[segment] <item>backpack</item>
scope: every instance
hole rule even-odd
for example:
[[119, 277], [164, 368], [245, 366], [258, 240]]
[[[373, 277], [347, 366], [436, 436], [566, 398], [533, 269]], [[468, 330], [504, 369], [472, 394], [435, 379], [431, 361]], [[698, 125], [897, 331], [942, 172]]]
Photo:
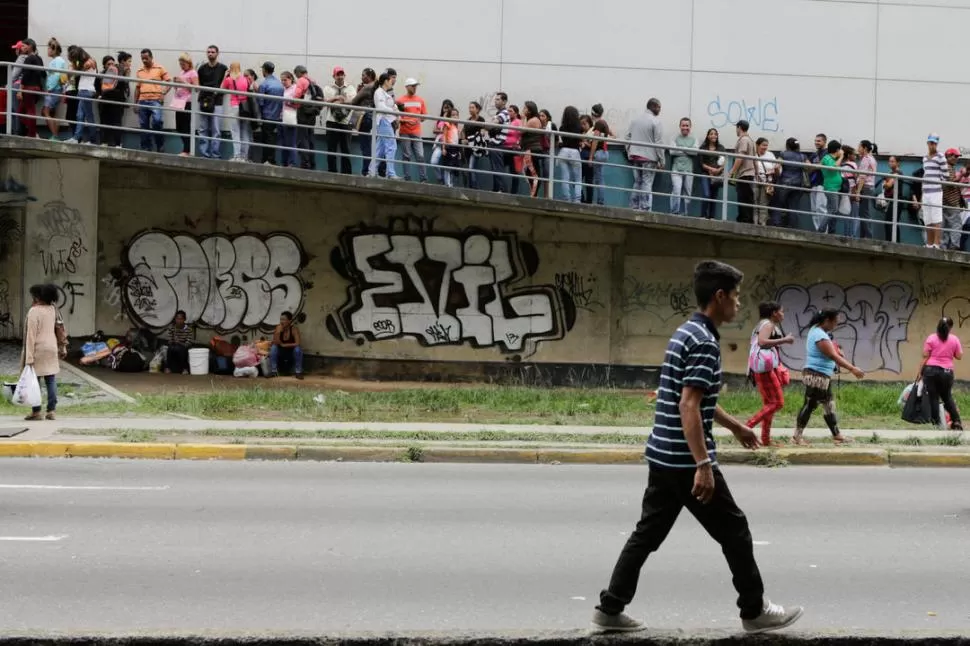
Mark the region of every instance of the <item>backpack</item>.
[[[323, 105], [300, 104], [298, 110], [298, 116], [304, 120], [311, 120], [315, 121], [322, 111]], [[322, 102], [324, 99], [323, 91], [319, 85], [311, 80], [309, 86], [303, 98], [315, 102]]]
[[752, 333], [748, 361], [748, 366], [749, 372], [758, 374], [771, 372], [777, 368], [780, 364], [778, 351], [774, 348], [762, 348], [759, 343], [759, 331], [767, 322], [761, 322]]

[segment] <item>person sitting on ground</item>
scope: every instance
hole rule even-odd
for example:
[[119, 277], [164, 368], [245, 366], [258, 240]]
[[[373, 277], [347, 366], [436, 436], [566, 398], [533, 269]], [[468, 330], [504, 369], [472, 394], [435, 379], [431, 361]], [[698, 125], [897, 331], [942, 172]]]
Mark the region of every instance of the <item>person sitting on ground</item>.
[[303, 354], [301, 346], [301, 337], [299, 328], [293, 324], [293, 316], [291, 312], [287, 311], [281, 314], [280, 322], [275, 328], [269, 357], [270, 363], [270, 377], [278, 377], [278, 366], [281, 358], [286, 359], [292, 366], [295, 377], [299, 380], [303, 380]]
[[168, 345], [165, 362], [165, 374], [188, 374], [189, 363], [188, 358], [188, 353], [193, 333], [186, 320], [186, 312], [179, 310], [170, 329]]

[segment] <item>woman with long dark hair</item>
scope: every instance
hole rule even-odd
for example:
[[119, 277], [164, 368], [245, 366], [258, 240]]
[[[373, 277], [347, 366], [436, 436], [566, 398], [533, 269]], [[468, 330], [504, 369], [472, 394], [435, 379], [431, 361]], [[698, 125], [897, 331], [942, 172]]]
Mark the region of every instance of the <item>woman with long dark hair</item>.
[[[858, 220], [860, 228], [860, 236], [864, 239], [873, 238], [872, 213], [875, 209], [876, 187], [877, 176], [873, 175], [860, 173], [857, 179], [857, 188], [856, 192], [859, 198]], [[861, 140], [858, 147], [858, 171], [874, 172], [878, 171], [875, 157], [878, 153], [878, 145], [868, 140]]]
[[809, 444], [803, 438], [803, 433], [815, 409], [821, 404], [824, 411], [823, 417], [832, 435], [834, 444], [842, 444], [851, 440], [840, 433], [831, 386], [831, 378], [837, 366], [849, 371], [858, 379], [864, 378], [865, 373], [844, 358], [830, 336], [839, 323], [839, 310], [827, 309], [817, 312], [810, 322], [810, 328], [806, 337], [806, 355], [802, 376], [805, 392], [804, 404], [797, 416], [793, 442], [800, 445]]
[[771, 224], [784, 227], [797, 226], [798, 212], [804, 189], [804, 180], [805, 168], [793, 164], [806, 162], [806, 158], [800, 151], [799, 141], [793, 137], [789, 137], [786, 142], [786, 149], [779, 154], [782, 161], [781, 173], [776, 187], [775, 202], [775, 210]]
[[723, 155], [725, 148], [719, 141], [719, 131], [715, 128], [710, 128], [699, 148], [702, 152], [699, 157], [702, 173], [700, 179], [701, 192], [704, 199], [701, 208], [701, 216], [708, 219], [713, 219], [717, 208], [716, 200], [723, 184], [723, 176], [725, 160]]
[[[433, 169], [437, 169], [442, 162], [443, 148], [443, 134], [447, 128], [447, 122], [438, 120], [433, 130], [435, 137], [431, 156], [429, 162]], [[442, 103], [439, 116], [443, 118], [449, 118], [455, 108], [453, 101], [449, 99], [445, 99]], [[432, 171], [437, 173], [439, 182], [444, 184], [444, 177], [445, 169]]]
[[763, 405], [759, 412], [747, 421], [746, 427], [753, 428], [760, 423], [762, 427], [761, 444], [768, 447], [771, 443], [771, 425], [775, 414], [783, 408], [784, 404], [783, 386], [787, 383], [783, 374], [785, 370], [781, 365], [779, 346], [794, 343], [794, 337], [783, 333], [780, 326], [784, 318], [784, 309], [779, 303], [772, 301], [759, 303], [759, 321], [752, 332], [749, 356], [749, 367], [763, 401]]
[[[59, 319], [55, 303], [58, 299], [58, 288], [50, 283], [30, 287], [29, 292], [32, 299], [32, 304], [27, 314], [24, 330], [24, 350], [21, 364], [33, 367], [36, 376], [45, 382], [47, 394], [47, 406], [46, 419], [51, 420], [55, 419], [57, 400], [56, 376], [59, 372], [60, 349], [56, 329]], [[30, 421], [42, 420], [41, 406], [34, 406], [31, 413], [24, 419]]]
[[77, 75], [77, 107], [74, 137], [68, 140], [69, 143], [96, 143], [97, 133], [96, 122], [94, 112], [94, 100], [96, 93], [96, 76], [90, 75], [99, 71], [94, 59], [82, 48], [76, 46], [71, 57], [71, 68], [76, 71], [90, 73], [85, 75]]
[[[543, 136], [540, 132], [524, 132], [522, 136], [523, 162], [523, 172], [527, 179], [531, 197], [536, 197], [541, 179], [544, 175], [544, 162], [542, 146]], [[525, 127], [539, 131], [543, 128], [539, 115], [539, 111], [536, 104], [532, 101], [526, 101], [524, 105], [523, 116]]]
[[932, 423], [938, 427], [942, 426], [939, 410], [941, 400], [946, 411], [950, 416], [950, 430], [963, 430], [959, 412], [952, 395], [952, 389], [954, 381], [953, 361], [962, 359], [963, 354], [961, 341], [952, 333], [953, 321], [950, 317], [944, 317], [939, 320], [936, 332], [928, 336], [924, 344], [923, 358], [917, 378], [922, 378], [930, 397]]
[[582, 179], [581, 158], [579, 150], [582, 139], [583, 129], [578, 110], [575, 106], [567, 106], [564, 110], [559, 130], [560, 134], [559, 156], [562, 181], [565, 189], [565, 200], [574, 203], [580, 203], [582, 196]]
[[[460, 131], [460, 142], [463, 147], [467, 161], [467, 183], [469, 189], [478, 189], [480, 182], [477, 168], [478, 162], [486, 153], [486, 138], [481, 128], [467, 124], [463, 124]], [[482, 105], [476, 101], [471, 101], [468, 106], [469, 112], [468, 121], [481, 122], [485, 121], [481, 115]]]

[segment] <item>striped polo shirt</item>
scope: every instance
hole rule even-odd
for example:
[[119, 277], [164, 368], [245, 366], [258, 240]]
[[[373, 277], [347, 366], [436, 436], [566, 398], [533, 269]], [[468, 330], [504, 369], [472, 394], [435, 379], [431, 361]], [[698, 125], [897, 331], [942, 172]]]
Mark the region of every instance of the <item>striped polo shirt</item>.
[[679, 409], [682, 390], [686, 386], [701, 388], [705, 393], [701, 401], [701, 416], [709, 457], [716, 466], [716, 448], [712, 432], [715, 412], [721, 383], [721, 358], [718, 333], [712, 321], [702, 313], [696, 313], [677, 329], [668, 343], [662, 368], [656, 402], [656, 411], [653, 429], [646, 446], [646, 457], [652, 467], [694, 469], [696, 465], [684, 436]]
[[924, 176], [923, 189], [924, 195], [928, 193], [942, 193], [942, 186], [940, 182], [944, 179], [947, 171], [947, 164], [945, 156], [938, 151], [933, 157], [924, 156], [923, 161]]

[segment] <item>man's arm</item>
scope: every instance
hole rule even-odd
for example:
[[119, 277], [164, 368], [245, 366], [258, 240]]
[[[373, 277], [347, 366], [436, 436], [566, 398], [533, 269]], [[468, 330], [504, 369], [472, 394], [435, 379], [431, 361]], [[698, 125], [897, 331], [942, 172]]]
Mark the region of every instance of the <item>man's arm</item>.
[[759, 444], [757, 437], [751, 429], [746, 426], [736, 418], [729, 414], [718, 405], [715, 410], [715, 420], [718, 424], [727, 429], [740, 441], [745, 448], [756, 449]]
[[684, 436], [696, 464], [708, 459], [708, 454], [706, 440], [704, 433], [701, 412], [701, 403], [705, 393], [703, 389], [684, 385], [679, 404], [679, 409]]

